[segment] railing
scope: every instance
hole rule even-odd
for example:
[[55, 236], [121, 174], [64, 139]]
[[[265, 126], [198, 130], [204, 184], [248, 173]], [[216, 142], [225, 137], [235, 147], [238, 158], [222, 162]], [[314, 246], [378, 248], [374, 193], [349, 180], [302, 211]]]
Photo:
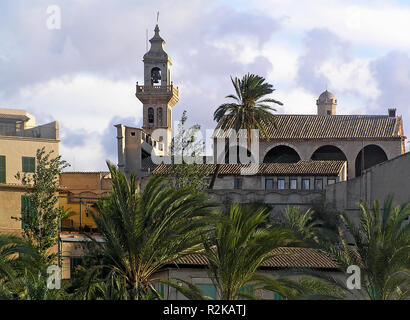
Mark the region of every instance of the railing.
[[178, 88], [173, 86], [174, 85], [156, 86], [146, 86], [142, 85], [142, 86], [137, 83], [136, 87], [136, 91], [137, 95], [138, 93], [142, 94], [147, 93], [161, 92], [166, 93], [171, 93], [177, 96], [179, 91]]
[[59, 203], [61, 208], [70, 215], [65, 220], [61, 221], [61, 231], [76, 232], [82, 232], [93, 233], [98, 232], [96, 223], [95, 223], [93, 217], [92, 219], [91, 211], [95, 214], [97, 214], [95, 203], [101, 198], [87, 197], [65, 196], [59, 196], [60, 199]]

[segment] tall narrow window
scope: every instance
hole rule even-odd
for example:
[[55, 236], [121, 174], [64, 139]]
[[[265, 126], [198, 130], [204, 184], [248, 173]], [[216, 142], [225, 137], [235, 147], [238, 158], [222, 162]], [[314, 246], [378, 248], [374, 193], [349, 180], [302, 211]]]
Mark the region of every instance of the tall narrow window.
[[6, 157], [4, 156], [0, 156], [0, 183], [6, 183]]
[[323, 188], [323, 180], [321, 179], [315, 179], [315, 190], [322, 190]]
[[163, 110], [160, 106], [157, 111], [158, 115], [157, 114], [158, 124], [160, 126], [164, 125], [163, 124], [163, 114], [162, 110]]
[[290, 179], [290, 189], [295, 190], [297, 189], [297, 179]]
[[310, 190], [310, 179], [304, 179], [303, 178], [302, 183], [303, 190]]
[[265, 189], [269, 190], [273, 189], [273, 179], [265, 179]]
[[154, 110], [153, 108], [149, 108], [148, 111], [148, 123], [152, 125], [154, 122]]
[[35, 171], [35, 158], [33, 157], [22, 157], [22, 171], [28, 173], [34, 173]]
[[234, 178], [234, 189], [242, 189], [242, 182], [243, 182], [242, 178]]
[[280, 190], [286, 189], [285, 188], [285, 179], [278, 179], [277, 182], [277, 189]]

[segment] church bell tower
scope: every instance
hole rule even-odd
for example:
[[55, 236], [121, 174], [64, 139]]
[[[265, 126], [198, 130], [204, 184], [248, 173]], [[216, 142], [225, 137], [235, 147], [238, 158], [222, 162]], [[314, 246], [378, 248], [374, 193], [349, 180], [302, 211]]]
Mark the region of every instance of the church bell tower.
[[160, 36], [160, 30], [157, 23], [155, 30], [155, 35], [150, 41], [151, 45], [150, 50], [143, 56], [144, 70], [144, 84], [140, 86], [137, 82], [136, 91], [136, 97], [143, 103], [143, 129], [150, 134], [156, 139], [163, 142], [166, 152], [169, 148], [172, 137], [172, 109], [179, 100], [179, 95], [178, 88], [174, 87], [171, 78], [171, 71], [172, 63], [170, 58], [164, 50], [165, 41]]

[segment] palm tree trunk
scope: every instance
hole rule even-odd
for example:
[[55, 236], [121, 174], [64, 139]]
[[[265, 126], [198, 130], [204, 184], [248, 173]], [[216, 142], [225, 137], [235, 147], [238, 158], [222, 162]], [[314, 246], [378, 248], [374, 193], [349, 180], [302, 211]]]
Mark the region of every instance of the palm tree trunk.
[[[217, 160], [216, 167], [213, 173], [213, 174], [209, 187], [207, 188], [211, 190], [214, 188], [214, 184], [215, 184], [217, 178], [220, 171], [221, 165], [222, 164], [218, 163], [218, 158]], [[222, 159], [226, 160], [226, 156], [228, 155], [229, 151], [229, 141], [228, 143], [228, 147], [227, 149], [226, 144], [225, 142], [225, 147], [224, 158]]]

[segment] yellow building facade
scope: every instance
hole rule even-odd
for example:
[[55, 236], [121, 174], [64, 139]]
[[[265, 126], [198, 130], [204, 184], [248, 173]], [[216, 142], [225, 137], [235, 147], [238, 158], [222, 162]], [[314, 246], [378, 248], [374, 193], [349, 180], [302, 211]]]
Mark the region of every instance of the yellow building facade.
[[21, 232], [21, 221], [17, 220], [21, 217], [22, 203], [22, 198], [27, 191], [27, 187], [23, 186], [15, 177], [18, 172], [25, 173], [30, 173], [34, 172], [36, 165], [36, 154], [38, 149], [44, 148], [46, 152], [54, 151], [55, 156], [59, 156], [59, 134], [58, 123], [54, 122], [36, 127], [35, 121], [35, 117], [23, 110], [4, 109], [0, 109], [0, 232], [11, 233], [17, 234]]

